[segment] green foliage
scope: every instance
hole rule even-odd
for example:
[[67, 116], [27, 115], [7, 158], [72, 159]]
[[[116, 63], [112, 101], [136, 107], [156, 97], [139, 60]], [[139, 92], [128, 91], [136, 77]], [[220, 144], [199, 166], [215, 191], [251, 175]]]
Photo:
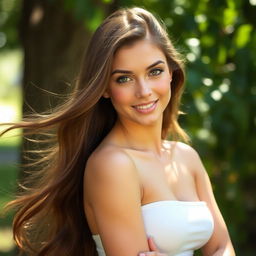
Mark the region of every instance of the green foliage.
[[[74, 16], [79, 20], [84, 22], [86, 27], [91, 31], [94, 31], [98, 26], [101, 22], [106, 14], [106, 10], [105, 6], [107, 6], [113, 2], [110, 0], [104, 0], [100, 1], [96, 4], [92, 1], [88, 0], [84, 1], [85, 0], [75, 0], [77, 1], [69, 0], [64, 0], [64, 9], [65, 9], [73, 13]], [[55, 1], [50, 0], [53, 2]]]
[[18, 47], [19, 47], [19, 40], [17, 31], [16, 26], [20, 17], [20, 11], [21, 5], [20, 1], [14, 0], [0, 0], [0, 50], [3, 49], [14, 49]]

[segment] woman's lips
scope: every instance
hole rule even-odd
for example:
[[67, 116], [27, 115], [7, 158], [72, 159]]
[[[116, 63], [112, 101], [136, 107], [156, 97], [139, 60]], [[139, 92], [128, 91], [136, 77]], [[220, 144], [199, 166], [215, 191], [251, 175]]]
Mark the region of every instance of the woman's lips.
[[149, 103], [141, 104], [140, 104], [132, 106], [135, 110], [141, 113], [148, 113], [154, 110], [156, 107], [158, 100], [150, 102]]

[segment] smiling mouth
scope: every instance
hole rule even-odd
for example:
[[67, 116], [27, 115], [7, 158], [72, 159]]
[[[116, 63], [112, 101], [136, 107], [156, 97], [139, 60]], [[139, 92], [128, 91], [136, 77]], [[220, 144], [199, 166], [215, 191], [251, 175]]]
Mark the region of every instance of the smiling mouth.
[[144, 104], [142, 104], [131, 106], [134, 108], [138, 110], [148, 110], [152, 108], [157, 102], [158, 100]]

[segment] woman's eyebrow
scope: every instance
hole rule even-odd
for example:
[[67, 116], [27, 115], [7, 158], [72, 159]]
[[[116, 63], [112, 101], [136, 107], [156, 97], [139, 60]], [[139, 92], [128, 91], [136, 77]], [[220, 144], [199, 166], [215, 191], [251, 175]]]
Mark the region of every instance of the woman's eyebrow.
[[161, 63], [164, 64], [165, 62], [161, 60], [159, 60], [157, 61], [146, 68], [147, 70]]
[[[118, 69], [114, 70], [111, 74], [112, 75], [118, 73], [127, 74], [131, 74], [134, 72], [127, 70], [123, 70]], [[147, 70], [161, 63], [164, 64], [165, 62], [161, 60], [159, 60], [155, 62], [147, 67], [146, 70]]]

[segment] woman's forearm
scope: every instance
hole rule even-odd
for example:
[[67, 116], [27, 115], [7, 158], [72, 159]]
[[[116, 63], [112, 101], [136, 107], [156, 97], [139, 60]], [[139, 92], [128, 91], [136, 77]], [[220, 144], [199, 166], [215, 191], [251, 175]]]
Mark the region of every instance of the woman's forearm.
[[212, 256], [234, 256], [236, 255], [234, 249], [232, 245], [228, 245], [228, 246], [220, 248], [215, 252], [214, 253]]

